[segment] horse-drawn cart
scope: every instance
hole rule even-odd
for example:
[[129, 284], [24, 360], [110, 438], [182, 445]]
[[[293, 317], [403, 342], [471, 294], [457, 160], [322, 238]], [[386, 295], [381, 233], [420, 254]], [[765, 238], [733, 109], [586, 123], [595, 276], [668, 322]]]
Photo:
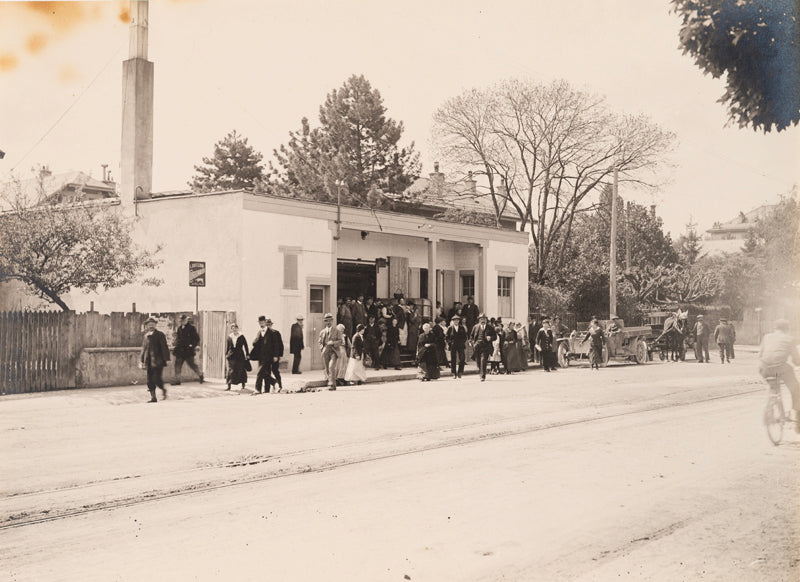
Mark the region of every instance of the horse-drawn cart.
[[658, 353], [660, 360], [684, 361], [687, 349], [691, 347], [688, 336], [687, 322], [688, 310], [684, 311], [679, 309], [675, 312], [661, 311], [654, 311], [646, 314], [646, 321], [652, 331], [650, 345], [651, 353]]
[[[630, 360], [640, 364], [648, 362], [648, 349], [647, 339], [653, 334], [650, 326], [625, 327], [621, 318], [611, 320], [604, 320], [600, 322], [604, 329], [604, 343], [602, 355], [602, 365], [606, 366], [611, 358]], [[588, 322], [579, 322], [575, 330], [567, 337], [558, 339], [558, 362], [563, 367], [567, 367], [571, 361], [588, 358], [589, 347], [590, 341], [582, 341], [588, 326]]]

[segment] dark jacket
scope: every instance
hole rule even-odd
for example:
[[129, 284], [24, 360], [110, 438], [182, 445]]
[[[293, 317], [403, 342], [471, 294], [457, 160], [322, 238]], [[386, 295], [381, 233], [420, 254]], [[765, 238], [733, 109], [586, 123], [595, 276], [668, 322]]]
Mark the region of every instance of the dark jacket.
[[175, 345], [173, 351], [176, 357], [186, 358], [195, 356], [195, 347], [199, 345], [200, 339], [199, 335], [194, 325], [190, 323], [186, 323], [177, 329], [176, 334]]
[[473, 303], [467, 303], [462, 306], [462, 314], [465, 319], [464, 323], [468, 329], [472, 329], [473, 326], [477, 324], [478, 316], [481, 314], [477, 305]]
[[243, 335], [238, 335], [235, 346], [232, 339], [229, 335], [226, 339], [226, 359], [231, 362], [236, 361], [243, 361], [249, 357], [249, 351], [246, 339]]
[[462, 324], [457, 327], [449, 326], [445, 335], [445, 338], [451, 350], [464, 349], [466, 345], [468, 334], [466, 327]]
[[358, 333], [354, 335], [352, 342], [351, 358], [361, 359], [364, 353], [364, 338]]
[[354, 329], [360, 324], [366, 325], [367, 321], [367, 314], [365, 306], [361, 302], [355, 301], [351, 306], [352, 324]]
[[156, 329], [151, 333], [146, 333], [143, 340], [141, 355], [141, 362], [148, 367], [165, 367], [167, 362], [171, 359], [165, 336], [162, 332]]
[[283, 357], [284, 345], [280, 333], [276, 330], [268, 328], [263, 335], [260, 331], [253, 343], [253, 347], [250, 356], [251, 360], [258, 360], [260, 364], [272, 363], [275, 357]]
[[300, 353], [304, 348], [303, 328], [300, 324], [296, 323], [291, 325], [290, 336], [290, 353], [295, 354]]
[[539, 346], [542, 352], [551, 352], [555, 351], [555, 340], [554, 335], [552, 329], [548, 330], [541, 328], [537, 333], [536, 340], [535, 344]]
[[470, 338], [474, 345], [476, 350], [491, 352], [493, 348], [492, 343], [497, 337], [495, 329], [487, 323], [482, 330], [479, 322], [471, 330]]

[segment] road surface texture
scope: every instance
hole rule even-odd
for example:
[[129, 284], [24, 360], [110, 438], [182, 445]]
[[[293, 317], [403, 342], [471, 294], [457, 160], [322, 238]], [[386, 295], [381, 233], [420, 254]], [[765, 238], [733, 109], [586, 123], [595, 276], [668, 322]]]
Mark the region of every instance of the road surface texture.
[[770, 445], [760, 421], [767, 391], [755, 372], [755, 356], [742, 349], [732, 365], [685, 363], [614, 364], [598, 372], [579, 365], [548, 374], [538, 369], [508, 376], [445, 378], [428, 384], [410, 380], [311, 393], [247, 396], [210, 385], [182, 385], [165, 401], [149, 406], [143, 388], [71, 392], [1, 399], [0, 579], [12, 581], [180, 581], [187, 580], [372, 581], [609, 581], [613, 580], [797, 582], [800, 576], [800, 438], [787, 426], [781, 446]]

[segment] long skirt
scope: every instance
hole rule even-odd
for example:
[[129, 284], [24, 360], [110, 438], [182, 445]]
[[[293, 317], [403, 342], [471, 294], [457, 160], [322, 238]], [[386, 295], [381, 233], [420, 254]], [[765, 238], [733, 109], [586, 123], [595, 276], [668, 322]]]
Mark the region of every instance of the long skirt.
[[519, 361], [519, 354], [516, 343], [505, 344], [503, 348], [503, 354], [505, 357], [506, 364], [508, 371], [515, 372], [521, 371], [522, 367]]
[[354, 358], [350, 357], [348, 361], [347, 368], [343, 379], [348, 382], [362, 382], [366, 381], [366, 371], [363, 358]]
[[408, 325], [404, 325], [398, 328], [399, 336], [399, 342], [402, 347], [406, 347], [408, 344], [408, 336], [409, 338], [408, 329]]
[[381, 364], [386, 367], [390, 367], [395, 368], [401, 366], [400, 353], [399, 346], [390, 347], [386, 346], [383, 350], [381, 356]]
[[345, 375], [348, 365], [348, 359], [346, 350], [343, 346], [338, 349], [338, 356], [336, 372], [336, 379], [344, 379]]
[[434, 348], [432, 348], [419, 359], [417, 375], [419, 379], [431, 380], [440, 379], [440, 373], [438, 357], [438, 351]]
[[590, 346], [589, 353], [588, 352], [589, 357], [590, 365], [599, 367], [602, 363], [602, 347]]
[[242, 384], [243, 386], [247, 381], [247, 373], [245, 367], [245, 359], [227, 359], [228, 369], [226, 376], [226, 383], [234, 385]]

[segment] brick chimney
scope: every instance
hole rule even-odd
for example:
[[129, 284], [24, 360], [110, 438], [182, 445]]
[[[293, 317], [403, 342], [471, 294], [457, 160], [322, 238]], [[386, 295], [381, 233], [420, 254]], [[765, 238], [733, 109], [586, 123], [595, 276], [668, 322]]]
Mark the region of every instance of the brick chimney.
[[434, 162], [434, 172], [429, 174], [430, 177], [431, 187], [436, 193], [440, 193], [443, 191], [444, 181], [445, 175], [439, 171], [439, 162]]
[[132, 18], [130, 25], [129, 59], [123, 62], [123, 90], [120, 192], [121, 203], [130, 211], [135, 212], [135, 201], [151, 197], [152, 183], [153, 141], [154, 64], [148, 60], [148, 12], [149, 2], [145, 0], [130, 0], [130, 11]]

